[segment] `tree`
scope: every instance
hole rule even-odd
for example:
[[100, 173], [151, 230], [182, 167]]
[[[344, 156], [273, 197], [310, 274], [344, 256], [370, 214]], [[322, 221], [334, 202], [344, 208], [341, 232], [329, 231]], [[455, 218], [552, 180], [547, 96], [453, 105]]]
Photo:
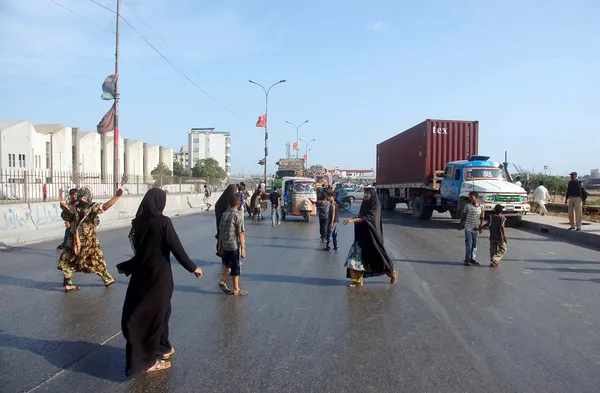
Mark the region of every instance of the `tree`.
[[[556, 176], [540, 174], [529, 174], [528, 185], [531, 191], [535, 190], [541, 181], [543, 181], [545, 186], [548, 188], [550, 194], [555, 197], [557, 196], [561, 197], [565, 195], [567, 189], [569, 178], [560, 176]], [[526, 175], [521, 175], [521, 178], [524, 180]]]
[[179, 162], [174, 160], [173, 165], [173, 176], [178, 177], [191, 177], [191, 171], [188, 169], [183, 167], [183, 165]]
[[164, 162], [160, 161], [156, 168], [151, 171], [151, 175], [155, 181], [154, 185], [155, 187], [164, 185], [165, 184], [172, 184], [173, 178], [173, 174], [171, 170], [167, 166]]
[[192, 171], [192, 176], [205, 179], [208, 182], [212, 184], [218, 184], [227, 177], [225, 170], [220, 167], [218, 161], [212, 158], [208, 158], [197, 161]]

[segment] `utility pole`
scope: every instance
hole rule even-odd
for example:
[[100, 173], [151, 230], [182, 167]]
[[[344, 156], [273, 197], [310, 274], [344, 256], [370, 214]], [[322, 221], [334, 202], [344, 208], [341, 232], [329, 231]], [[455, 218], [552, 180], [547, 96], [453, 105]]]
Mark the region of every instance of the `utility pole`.
[[120, 24], [120, 10], [121, 0], [117, 0], [116, 19], [116, 40], [115, 63], [115, 73], [116, 77], [115, 84], [115, 94], [114, 103], [115, 107], [114, 124], [114, 151], [113, 180], [115, 191], [119, 189], [119, 121], [118, 123], [119, 115], [119, 44], [119, 38], [120, 34], [119, 30]]

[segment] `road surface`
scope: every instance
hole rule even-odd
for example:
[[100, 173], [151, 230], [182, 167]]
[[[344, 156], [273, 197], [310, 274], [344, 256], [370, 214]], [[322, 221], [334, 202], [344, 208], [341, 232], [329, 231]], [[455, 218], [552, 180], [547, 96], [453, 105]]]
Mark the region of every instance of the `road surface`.
[[[214, 253], [214, 217], [212, 213], [176, 218], [173, 222], [189, 254], [205, 271], [203, 279], [196, 279], [174, 262], [175, 288], [170, 338], [177, 351], [171, 370], [131, 379], [124, 377], [124, 340], [120, 332], [120, 319], [127, 278], [105, 290], [98, 276], [78, 274], [76, 280], [83, 290], [65, 295], [61, 288], [62, 278], [56, 267], [56, 241], [0, 250], [0, 392], [8, 392], [294, 392], [597, 392], [600, 385], [600, 253], [515, 229], [508, 229], [509, 249], [501, 269], [462, 266], [464, 237], [455, 229], [457, 222], [443, 217], [422, 223], [398, 211], [384, 217], [385, 243], [401, 275], [397, 285], [390, 286], [386, 277], [368, 279], [364, 288], [348, 288], [342, 261], [352, 241], [352, 227], [341, 228], [341, 252], [321, 252], [316, 223], [286, 222], [274, 229], [269, 222], [247, 224], [248, 259], [244, 262], [242, 286], [251, 292], [247, 297], [226, 296], [216, 285], [222, 268]], [[127, 238], [128, 228], [101, 232], [100, 238], [111, 272], [116, 274], [115, 264], [129, 258], [131, 251]], [[483, 241], [478, 252], [480, 261], [485, 261], [487, 241]]]

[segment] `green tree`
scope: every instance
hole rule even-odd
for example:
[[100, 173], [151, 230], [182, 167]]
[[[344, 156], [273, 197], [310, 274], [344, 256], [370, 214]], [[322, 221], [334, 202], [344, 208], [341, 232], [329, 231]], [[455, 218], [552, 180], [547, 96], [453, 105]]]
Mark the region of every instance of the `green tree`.
[[191, 171], [188, 169], [183, 167], [183, 165], [179, 162], [174, 160], [173, 165], [173, 176], [176, 177], [191, 177]]
[[172, 184], [173, 178], [173, 173], [164, 162], [161, 161], [151, 172], [151, 175], [155, 181], [154, 186], [156, 187], [161, 186], [165, 184]]
[[212, 158], [208, 158], [197, 161], [192, 171], [192, 175], [195, 177], [204, 179], [211, 184], [218, 184], [225, 179], [227, 175], [224, 169], [220, 167], [218, 161]]
[[[558, 197], [560, 198], [566, 194], [569, 178], [560, 176], [556, 176], [540, 174], [529, 174], [529, 187], [531, 191], [535, 190], [540, 183], [540, 181], [543, 181], [549, 192], [553, 197]], [[524, 179], [526, 175], [522, 175], [522, 179]]]

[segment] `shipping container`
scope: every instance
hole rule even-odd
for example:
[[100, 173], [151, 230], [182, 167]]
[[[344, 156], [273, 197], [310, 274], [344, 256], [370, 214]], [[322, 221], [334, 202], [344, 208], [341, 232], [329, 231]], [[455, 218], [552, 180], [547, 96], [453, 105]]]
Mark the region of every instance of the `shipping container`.
[[407, 183], [432, 183], [435, 171], [444, 171], [446, 162], [461, 160], [466, 160], [471, 156], [478, 154], [478, 121], [436, 120], [429, 119], [377, 145], [376, 185]]

